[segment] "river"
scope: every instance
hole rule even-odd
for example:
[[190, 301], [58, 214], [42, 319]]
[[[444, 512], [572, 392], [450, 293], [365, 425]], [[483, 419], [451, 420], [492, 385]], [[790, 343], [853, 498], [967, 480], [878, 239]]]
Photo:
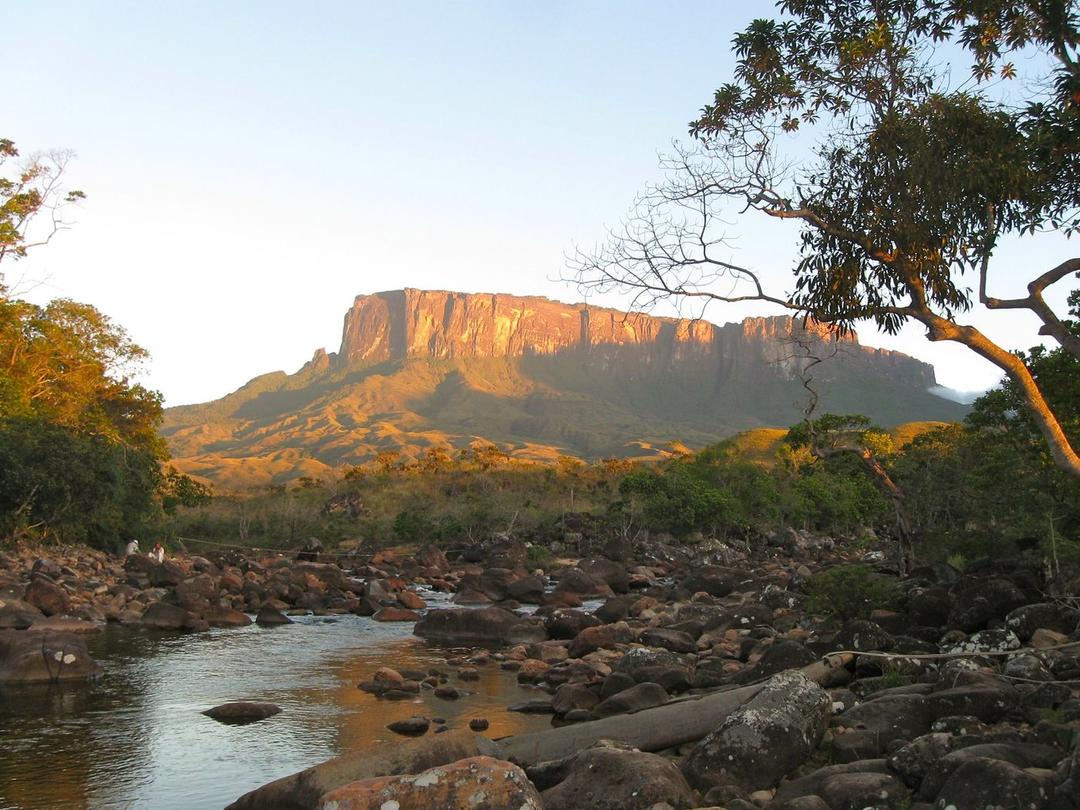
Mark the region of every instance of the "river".
[[[496, 737], [549, 727], [549, 717], [508, 712], [506, 706], [538, 695], [493, 663], [480, 668], [479, 682], [449, 682], [474, 694], [456, 701], [443, 701], [424, 690], [416, 699], [397, 702], [380, 700], [356, 688], [379, 666], [413, 669], [441, 668], [453, 650], [429, 645], [411, 636], [412, 623], [381, 623], [352, 615], [336, 617], [299, 616], [291, 626], [213, 630], [195, 635], [173, 635], [112, 626], [88, 639], [88, 647], [106, 671], [97, 681], [52, 686], [0, 688], [0, 806], [1, 810], [64, 808], [152, 808], [162, 810], [221, 808], [252, 788], [347, 751], [401, 738], [384, 728], [388, 723], [415, 715], [445, 718], [452, 729], [467, 727], [470, 717], [485, 717], [492, 723], [487, 735]], [[284, 711], [266, 720], [243, 726], [221, 724], [200, 713], [214, 705], [237, 699], [276, 702]]]

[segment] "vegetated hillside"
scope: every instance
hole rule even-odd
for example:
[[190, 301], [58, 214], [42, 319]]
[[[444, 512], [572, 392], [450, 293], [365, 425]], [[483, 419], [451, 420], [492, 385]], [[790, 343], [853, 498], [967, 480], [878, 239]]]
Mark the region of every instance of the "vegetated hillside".
[[898, 353], [861, 346], [854, 335], [836, 336], [823, 326], [782, 317], [756, 318], [721, 326], [702, 321], [667, 319], [530, 298], [406, 290], [359, 297], [346, 315], [341, 348], [336, 354], [320, 350], [297, 374], [267, 373], [216, 402], [169, 409], [163, 429], [179, 468], [230, 490], [275, 483], [302, 476], [320, 477], [390, 449], [412, 458], [432, 446], [466, 447], [481, 442], [497, 442], [515, 458], [542, 460], [568, 455], [583, 458], [661, 456], [672, 441], [696, 448], [750, 428], [787, 426], [800, 420], [807, 396], [802, 383], [808, 355], [824, 359], [809, 372], [821, 397], [817, 412], [859, 412], [886, 426], [915, 419], [956, 421], [967, 409], [927, 392], [935, 382], [932, 366]]

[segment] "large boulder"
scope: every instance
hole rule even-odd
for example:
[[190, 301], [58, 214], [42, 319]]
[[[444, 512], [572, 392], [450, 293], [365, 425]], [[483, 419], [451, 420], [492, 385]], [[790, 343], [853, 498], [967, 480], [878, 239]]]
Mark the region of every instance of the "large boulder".
[[585, 628], [574, 638], [569, 647], [568, 653], [571, 658], [579, 658], [598, 649], [610, 649], [619, 644], [626, 644], [634, 640], [633, 632], [626, 623], [621, 621], [615, 623]]
[[1021, 641], [1026, 642], [1030, 640], [1037, 629], [1043, 628], [1066, 634], [1075, 631], [1080, 623], [1080, 612], [1067, 606], [1053, 603], [1036, 603], [1020, 607], [1010, 612], [1005, 619], [1006, 627], [1013, 631]]
[[233, 701], [205, 710], [203, 714], [217, 721], [228, 724], [246, 724], [265, 719], [281, 712], [281, 708], [274, 704], [265, 702]]
[[614, 593], [626, 593], [629, 588], [630, 576], [625, 566], [621, 564], [605, 558], [591, 558], [581, 562], [578, 567], [592, 578], [607, 585]]
[[639, 711], [660, 705], [668, 701], [668, 694], [663, 687], [655, 683], [645, 682], [622, 690], [604, 700], [594, 707], [592, 713], [594, 717], [599, 718], [620, 714]]
[[205, 623], [188, 611], [179, 606], [159, 601], [150, 604], [143, 613], [140, 621], [142, 625], [148, 628], [160, 630], [193, 631], [204, 629]]
[[34, 576], [31, 580], [24, 593], [23, 600], [38, 609], [46, 616], [54, 616], [67, 614], [71, 608], [70, 598], [66, 590], [61, 586], [44, 576]]
[[655, 754], [606, 746], [596, 746], [554, 763], [546, 763], [528, 771], [528, 775], [541, 790], [545, 810], [632, 810], [636, 808], [649, 808], [659, 804], [678, 809], [694, 806], [692, 790], [679, 770], [671, 761]]
[[29, 630], [1, 630], [0, 635], [0, 684], [20, 684], [43, 683], [78, 680], [95, 677], [103, 670], [90, 656], [83, 638], [76, 634]]
[[44, 614], [36, 607], [24, 601], [16, 599], [0, 602], [0, 630], [9, 629], [25, 629], [31, 626], [34, 622], [43, 618]]
[[659, 684], [671, 693], [684, 691], [689, 688], [693, 675], [691, 667], [683, 657], [665, 649], [646, 647], [630, 649], [615, 666], [613, 671], [627, 674], [637, 683], [651, 682]]
[[879, 754], [894, 741], [909, 741], [929, 732], [935, 715], [926, 697], [918, 694], [884, 696], [858, 704], [840, 715], [839, 722], [845, 727], [872, 732]]
[[352, 782], [323, 795], [316, 806], [321, 810], [371, 810], [378, 808], [397, 810], [435, 810], [442, 808], [501, 808], [517, 810], [543, 810], [544, 806], [536, 790], [519, 767], [512, 763], [484, 756], [478, 756], [435, 767], [413, 775], [385, 776]]
[[547, 639], [542, 625], [525, 620], [511, 612], [497, 607], [478, 609], [432, 609], [414, 626], [414, 634], [427, 640], [452, 643], [461, 642], [500, 644], [509, 644], [540, 641]]
[[441, 575], [446, 574], [450, 569], [449, 563], [444, 552], [435, 545], [429, 544], [417, 550], [415, 554], [416, 563], [436, 574]]
[[792, 671], [773, 676], [755, 697], [732, 712], [717, 729], [698, 743], [684, 760], [682, 769], [691, 785], [704, 790], [718, 784], [736, 784], [749, 789], [771, 788], [785, 775], [806, 761], [817, 746], [826, 730], [833, 702], [827, 692], [800, 672]]
[[574, 639], [584, 628], [597, 626], [601, 623], [600, 619], [593, 615], [580, 610], [565, 608], [561, 608], [552, 611], [545, 619], [545, 627], [551, 639]]
[[968, 633], [984, 628], [991, 620], [1004, 618], [1009, 612], [1023, 605], [1028, 601], [1018, 587], [1009, 580], [1000, 579], [977, 580], [973, 579], [957, 585], [954, 591], [955, 601], [948, 619], [948, 625]]
[[[230, 805], [226, 810], [261, 810], [272, 807], [278, 810], [305, 810], [319, 806], [324, 795], [350, 783], [393, 774], [416, 774], [460, 760], [481, 756], [502, 759], [499, 746], [481, 735], [463, 731], [453, 731], [420, 739], [407, 745], [395, 743], [350, 752], [262, 786], [244, 795]], [[433, 810], [440, 805], [433, 804], [425, 805], [425, 810]]]
[[[1002, 784], [1012, 781], [1012, 771], [978, 767], [964, 772], [962, 776], [954, 782], [959, 772], [970, 763], [996, 761], [1016, 769], [1037, 768], [1052, 768], [1065, 756], [1052, 747], [1044, 745], [1027, 743], [985, 743], [955, 750], [940, 758], [932, 765], [922, 783], [920, 790], [921, 797], [928, 801], [947, 795], [953, 798], [961, 797], [960, 786], [973, 786], [974, 782], [969, 778], [972, 773], [983, 773], [989, 782]], [[1013, 795], [1005, 791], [997, 796]], [[968, 803], [965, 807], [983, 806]], [[950, 782], [953, 786], [946, 791], [946, 787]]]
[[686, 589], [692, 593], [699, 592], [704, 592], [712, 596], [719, 597], [727, 596], [734, 590], [735, 580], [723, 569], [717, 566], [704, 565], [695, 568], [681, 584]]

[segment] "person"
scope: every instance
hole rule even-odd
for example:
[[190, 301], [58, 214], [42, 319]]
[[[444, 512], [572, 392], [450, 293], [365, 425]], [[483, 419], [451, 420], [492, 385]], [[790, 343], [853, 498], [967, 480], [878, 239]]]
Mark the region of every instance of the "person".
[[131, 539], [126, 546], [125, 552], [125, 556], [130, 556], [139, 553], [139, 545], [137, 539]]
[[164, 558], [164, 549], [161, 542], [159, 540], [148, 555], [150, 559], [159, 564], [163, 562]]

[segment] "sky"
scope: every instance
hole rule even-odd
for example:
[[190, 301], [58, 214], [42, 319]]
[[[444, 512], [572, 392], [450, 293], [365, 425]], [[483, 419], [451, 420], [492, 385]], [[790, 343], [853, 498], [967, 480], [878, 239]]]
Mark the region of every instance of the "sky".
[[[152, 357], [141, 378], [174, 405], [215, 399], [264, 372], [297, 370], [318, 347], [337, 350], [345, 311], [355, 295], [405, 287], [538, 295], [575, 303], [582, 292], [562, 281], [567, 251], [599, 242], [657, 170], [657, 154], [687, 133], [687, 123], [732, 72], [731, 36], [769, 8], [759, 1], [647, 3], [623, 0], [530, 3], [492, 2], [122, 2], [55, 2], [17, 3], [5, 9], [5, 56], [17, 79], [6, 81], [3, 131], [24, 153], [55, 148], [75, 150], [67, 181], [87, 194], [72, 228], [6, 271], [6, 282], [34, 301], [64, 296], [92, 304], [121, 324]], [[890, 338], [866, 326], [859, 329], [863, 343], [902, 350], [936, 365], [939, 383], [964, 392], [986, 389], [999, 380], [998, 370], [960, 346], [928, 343], [916, 326]], [[792, 226], [748, 221], [733, 224], [730, 257], [788, 288], [798, 232]], [[1001, 297], [1022, 294], [1025, 281], [1072, 255], [1064, 238], [1053, 235], [1002, 246], [996, 254], [990, 292]], [[968, 319], [1010, 349], [1039, 343], [1035, 319], [1020, 312], [976, 312]], [[768, 310], [754, 305], [710, 309], [709, 320], [733, 321]], [[588, 301], [619, 308], [629, 298], [609, 294]]]

